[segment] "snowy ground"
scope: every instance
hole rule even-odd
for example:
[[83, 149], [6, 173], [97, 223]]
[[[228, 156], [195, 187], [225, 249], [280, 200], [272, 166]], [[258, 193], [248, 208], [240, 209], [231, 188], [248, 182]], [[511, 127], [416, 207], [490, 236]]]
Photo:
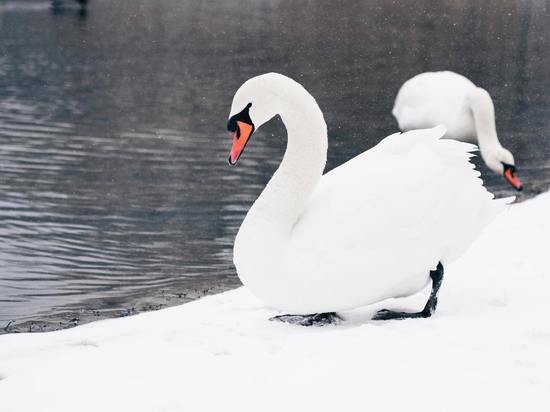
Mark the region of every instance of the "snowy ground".
[[550, 411], [550, 194], [543, 194], [535, 199], [513, 206], [488, 228], [463, 258], [447, 268], [436, 315], [430, 319], [383, 322], [370, 321], [372, 314], [379, 307], [417, 309], [423, 306], [427, 294], [345, 313], [346, 322], [338, 326], [318, 328], [292, 326], [266, 321], [274, 314], [242, 288], [177, 307], [127, 318], [102, 321], [64, 331], [41, 334], [4, 335], [0, 337], [0, 411], [316, 411], [326, 410], [368, 411]]

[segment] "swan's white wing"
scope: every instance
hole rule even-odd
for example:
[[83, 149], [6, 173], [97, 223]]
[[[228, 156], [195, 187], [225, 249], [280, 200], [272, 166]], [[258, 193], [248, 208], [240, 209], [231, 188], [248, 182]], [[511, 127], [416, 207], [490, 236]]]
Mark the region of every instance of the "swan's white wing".
[[[288, 249], [286, 272], [291, 276], [299, 273], [306, 283], [327, 282], [326, 292], [343, 295], [342, 306], [354, 307], [360, 304], [361, 294], [353, 296], [353, 289], [362, 290], [374, 301], [387, 297], [411, 293], [422, 287], [428, 279], [429, 270], [434, 269], [439, 261], [447, 263], [459, 256], [468, 246], [481, 230], [506, 204], [508, 200], [493, 200], [493, 195], [486, 190], [469, 160], [476, 146], [451, 140], [439, 140], [446, 130], [441, 127], [427, 130], [420, 130], [389, 136], [377, 146], [324, 175], [304, 212], [294, 227]], [[328, 297], [317, 291], [315, 295], [326, 301]], [[344, 277], [346, 281], [338, 282], [339, 277]]]

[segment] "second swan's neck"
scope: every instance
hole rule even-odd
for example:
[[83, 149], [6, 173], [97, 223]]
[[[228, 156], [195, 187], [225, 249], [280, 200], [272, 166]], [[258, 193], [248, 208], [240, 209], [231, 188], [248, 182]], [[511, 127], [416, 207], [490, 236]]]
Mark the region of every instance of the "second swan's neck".
[[306, 90], [301, 88], [285, 99], [285, 103], [279, 114], [286, 127], [288, 143], [282, 162], [257, 200], [249, 211], [249, 217], [254, 217], [274, 223], [280, 228], [291, 229], [303, 210], [313, 191], [319, 182], [326, 164], [327, 148], [327, 128], [321, 111], [314, 99]]
[[469, 97], [470, 103], [474, 117], [475, 125], [479, 148], [482, 155], [485, 158], [489, 156], [496, 151], [503, 148], [502, 147], [498, 139], [496, 130], [494, 106], [491, 98], [488, 92], [479, 87], [470, 93]]

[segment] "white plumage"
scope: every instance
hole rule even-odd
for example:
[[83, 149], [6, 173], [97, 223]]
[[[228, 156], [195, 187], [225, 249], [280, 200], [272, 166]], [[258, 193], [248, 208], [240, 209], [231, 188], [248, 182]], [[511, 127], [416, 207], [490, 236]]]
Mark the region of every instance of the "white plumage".
[[[444, 137], [453, 139], [478, 143], [482, 157], [489, 168], [495, 172], [505, 177], [516, 189], [521, 190], [521, 182], [515, 176], [515, 161], [511, 152], [502, 147], [498, 138], [495, 123], [495, 114], [493, 102], [488, 92], [477, 86], [464, 76], [450, 71], [421, 73], [406, 81], [400, 89], [396, 97], [392, 113], [396, 119], [401, 130], [406, 131], [434, 127], [438, 125], [444, 125], [447, 130]], [[509, 176], [504, 175], [507, 167], [513, 166], [513, 173]]]
[[231, 115], [238, 113], [250, 102], [250, 118], [256, 128], [279, 113], [288, 130], [287, 150], [279, 168], [248, 213], [235, 240], [234, 261], [239, 277], [248, 288], [268, 305], [288, 312], [304, 314], [345, 310], [376, 302], [386, 298], [413, 294], [423, 288], [429, 280], [429, 273], [440, 261], [445, 265], [460, 256], [479, 233], [511, 199], [493, 200], [493, 195], [486, 190], [469, 160], [473, 145], [450, 140], [440, 140], [446, 130], [442, 127], [391, 135], [374, 147], [322, 176], [325, 165], [327, 146], [326, 124], [317, 103], [301, 85], [284, 76], [272, 73], [251, 79], [242, 85], [234, 97]]
[[477, 86], [465, 77], [456, 73], [448, 71], [428, 72], [419, 74], [408, 80], [402, 85], [396, 97], [392, 113], [396, 119], [400, 129], [404, 131], [433, 127], [443, 124], [446, 128], [446, 137], [464, 141], [476, 142], [477, 136], [474, 119], [469, 96], [477, 92]]

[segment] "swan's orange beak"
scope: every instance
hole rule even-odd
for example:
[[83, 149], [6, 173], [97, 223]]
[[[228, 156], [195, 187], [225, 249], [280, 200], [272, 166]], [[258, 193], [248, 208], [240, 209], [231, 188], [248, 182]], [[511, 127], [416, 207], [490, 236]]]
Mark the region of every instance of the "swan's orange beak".
[[522, 189], [522, 183], [518, 176], [516, 174], [516, 170], [514, 166], [510, 166], [506, 165], [505, 167], [504, 174], [505, 179], [509, 182], [511, 186], [515, 188], [516, 190], [521, 191]]
[[237, 120], [236, 123], [236, 128], [233, 133], [233, 141], [231, 151], [230, 150], [229, 162], [231, 165], [235, 165], [240, 157], [245, 148], [248, 141], [254, 130], [254, 126], [245, 122]]

